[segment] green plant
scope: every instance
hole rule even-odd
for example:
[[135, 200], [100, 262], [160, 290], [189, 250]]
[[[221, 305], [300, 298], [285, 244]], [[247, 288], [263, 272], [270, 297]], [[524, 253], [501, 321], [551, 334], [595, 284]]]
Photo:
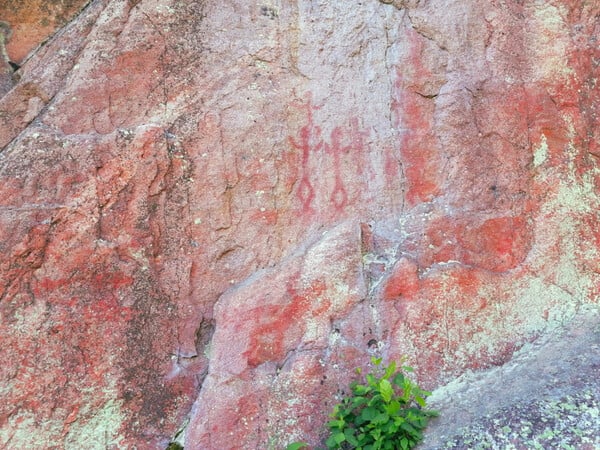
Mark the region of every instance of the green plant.
[[[410, 450], [423, 439], [423, 432], [431, 418], [437, 416], [439, 412], [426, 409], [426, 398], [430, 393], [422, 389], [402, 372], [412, 372], [412, 368], [403, 365], [397, 372], [395, 361], [383, 368], [381, 358], [372, 358], [372, 362], [375, 367], [374, 373], [366, 374], [366, 385], [354, 381], [350, 386], [352, 395], [345, 398], [334, 408], [331, 421], [327, 424], [331, 434], [326, 442], [327, 449], [393, 450]], [[362, 373], [359, 368], [356, 373]]]
[[[438, 416], [438, 412], [426, 408], [426, 398], [431, 393], [422, 389], [403, 372], [413, 372], [411, 367], [403, 366], [398, 370], [395, 361], [386, 367], [382, 366], [382, 358], [372, 358], [374, 372], [366, 374], [366, 384], [361, 384], [356, 381], [350, 384], [351, 395], [344, 398], [334, 408], [327, 426], [330, 432], [326, 445], [328, 449], [387, 450], [410, 450], [423, 439], [423, 432], [431, 418]], [[293, 443], [286, 450], [304, 448], [302, 443]], [[359, 376], [362, 370], [356, 369]]]
[[286, 450], [302, 450], [308, 447], [308, 444], [304, 442], [296, 442], [289, 444], [286, 448]]

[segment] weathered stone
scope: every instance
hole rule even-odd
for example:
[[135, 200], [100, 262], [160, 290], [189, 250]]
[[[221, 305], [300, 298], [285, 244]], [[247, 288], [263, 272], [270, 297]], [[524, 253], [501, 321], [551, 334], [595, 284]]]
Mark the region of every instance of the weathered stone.
[[12, 34], [12, 30], [7, 22], [0, 21], [0, 96], [2, 96], [12, 88], [13, 84], [13, 69], [6, 50], [6, 45], [9, 41]]
[[[372, 354], [395, 360], [406, 354], [421, 383], [432, 389], [466, 371], [503, 363], [525, 343], [573, 316], [582, 304], [597, 303], [600, 290], [600, 172], [598, 154], [598, 7], [591, 2], [411, 1], [278, 2], [274, 3], [94, 0], [23, 63], [16, 84], [0, 100], [0, 334], [6, 363], [1, 370], [0, 444], [16, 448], [163, 448], [177, 435], [189, 449], [280, 448], [296, 438], [319, 444], [327, 415], [358, 367], [367, 365]], [[21, 26], [6, 19], [14, 29], [12, 45]]]
[[503, 448], [513, 446], [519, 448], [553, 448], [568, 447], [586, 449], [598, 448], [600, 444], [600, 423], [597, 419], [600, 408], [600, 381], [596, 375], [600, 364], [600, 308], [588, 305], [581, 309], [572, 321], [520, 349], [506, 365], [478, 372], [468, 371], [447, 385], [437, 389], [429, 399], [430, 406], [441, 409], [445, 413], [431, 422], [426, 434], [425, 441], [419, 448], [428, 449], [459, 449], [476, 447]]
[[[337, 386], [340, 368], [352, 373], [351, 364], [360, 353], [354, 346], [354, 340], [349, 342], [342, 338], [343, 322], [353, 310], [362, 310], [361, 301], [367, 296], [362, 272], [359, 229], [350, 223], [331, 229], [323, 238], [300, 253], [289, 257], [277, 267], [258, 272], [242, 285], [227, 292], [216, 304], [214, 318], [218, 325], [207, 352], [212, 363], [193, 413], [187, 441], [194, 448], [231, 448], [246, 442], [282, 442], [301, 429], [307, 434], [315, 430], [327, 419], [327, 409], [314, 411], [314, 402], [332, 404], [318, 393], [325, 391], [330, 398]], [[246, 439], [233, 443], [230, 432], [234, 429]]]
[[10, 60], [20, 65], [31, 52], [41, 45], [56, 31], [72, 20], [81, 9], [91, 1], [87, 0], [69, 0], [57, 2], [48, 2], [41, 0], [30, 0], [26, 2], [15, 0], [0, 0], [0, 19], [11, 25], [13, 37], [7, 47]]

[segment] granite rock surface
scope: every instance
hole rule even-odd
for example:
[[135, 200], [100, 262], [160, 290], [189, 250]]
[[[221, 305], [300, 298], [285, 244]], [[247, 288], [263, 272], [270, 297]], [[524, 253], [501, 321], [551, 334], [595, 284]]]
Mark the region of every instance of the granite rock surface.
[[5, 0], [0, 15], [14, 32], [2, 53], [17, 66], [0, 101], [0, 339], [4, 364], [0, 370], [0, 446], [11, 448], [165, 448], [174, 438], [190, 449], [280, 449], [293, 440], [321, 443], [327, 414], [351, 380], [355, 366], [366, 366], [372, 354], [391, 360], [406, 355], [422, 386], [436, 388], [469, 371], [501, 365], [528, 342], [553, 331], [598, 300], [600, 289], [600, 108], [597, 81], [600, 71], [600, 4], [584, 0], [266, 1], [93, 0], [61, 3], [62, 7], [27, 20]]
[[438, 388], [429, 399], [429, 405], [440, 411], [440, 416], [431, 422], [419, 450], [456, 449], [551, 449], [566, 448], [588, 450], [600, 449], [600, 382], [598, 376], [600, 372], [600, 308], [590, 305], [581, 309], [570, 322], [524, 346], [505, 365], [481, 371], [468, 371], [446, 385]]

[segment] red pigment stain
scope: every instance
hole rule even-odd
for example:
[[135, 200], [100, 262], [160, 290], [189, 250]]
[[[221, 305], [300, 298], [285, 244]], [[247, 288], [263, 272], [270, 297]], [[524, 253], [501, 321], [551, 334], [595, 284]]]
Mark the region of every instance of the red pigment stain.
[[93, 72], [91, 76], [97, 81], [92, 85], [78, 89], [75, 93], [81, 100], [70, 112], [69, 118], [62, 123], [63, 130], [69, 133], [81, 133], [96, 128], [94, 117], [100, 112], [104, 111], [106, 115], [103, 123], [98, 126], [107, 132], [117, 126], [127, 126], [138, 111], [141, 105], [159, 101], [157, 88], [162, 78], [163, 70], [160, 66], [161, 57], [164, 47], [157, 45], [147, 48], [140, 48], [122, 53], [113, 60], [111, 64]]
[[441, 192], [438, 185], [439, 175], [439, 158], [436, 140], [431, 134], [434, 107], [434, 103], [415, 92], [415, 81], [425, 79], [431, 76], [430, 71], [422, 65], [422, 39], [414, 31], [409, 37], [411, 48], [410, 52], [411, 72], [407, 74], [400, 66], [397, 70], [395, 85], [395, 97], [392, 103], [392, 108], [396, 116], [397, 127], [403, 131], [402, 137], [400, 141], [400, 151], [408, 187], [406, 199], [410, 205], [431, 200]]
[[525, 259], [530, 243], [531, 233], [522, 217], [503, 217], [486, 220], [481, 226], [474, 228], [466, 226], [458, 232], [458, 240], [463, 250], [462, 260], [467, 264], [499, 272], [514, 268]]
[[324, 281], [320, 280], [315, 280], [311, 285], [306, 295], [308, 295], [313, 299], [311, 311], [311, 315], [317, 317], [321, 315], [327, 311], [331, 306], [331, 301], [325, 297], [326, 285]]
[[348, 195], [342, 181], [341, 170], [341, 152], [348, 152], [351, 148], [351, 146], [342, 146], [341, 141], [342, 132], [340, 127], [335, 127], [331, 134], [331, 144], [325, 144], [325, 150], [333, 155], [333, 166], [335, 183], [333, 191], [330, 197], [330, 201], [338, 211], [339, 210], [343, 209], [348, 200]]
[[271, 305], [257, 308], [252, 311], [254, 317], [259, 323], [251, 332], [249, 348], [244, 354], [247, 359], [249, 366], [255, 367], [265, 362], [275, 360], [279, 360], [285, 357], [285, 337], [290, 337], [294, 334], [302, 316], [307, 310], [310, 304], [309, 300], [305, 297], [300, 295], [294, 295], [289, 303], [282, 307], [279, 305]]
[[[249, 350], [244, 353], [250, 367], [255, 367], [267, 361], [276, 361], [284, 358], [287, 350], [286, 343], [299, 337], [302, 332], [303, 322], [302, 318], [308, 314], [320, 314], [328, 309], [330, 305], [330, 301], [322, 297], [327, 287], [323, 281], [315, 281], [308, 289], [298, 292], [293, 286], [288, 285], [287, 291], [291, 299], [287, 305], [269, 305], [257, 307], [251, 311], [252, 320], [256, 321], [257, 325], [250, 332]], [[317, 307], [311, 309], [311, 305], [318, 305]]]
[[404, 258], [396, 262], [391, 274], [386, 281], [383, 291], [383, 296], [384, 300], [392, 300], [397, 299], [400, 297], [411, 298], [418, 292], [419, 288], [418, 268], [415, 263]]
[[365, 139], [369, 137], [369, 131], [360, 130], [358, 118], [354, 117], [349, 122], [349, 134], [351, 141], [350, 147], [355, 161], [357, 162], [356, 170], [358, 175], [363, 175], [364, 171], [367, 166], [362, 156], [366, 154], [365, 149]]
[[486, 299], [477, 299], [478, 290], [481, 284], [477, 270], [469, 268], [459, 267], [450, 274], [453, 280], [452, 284], [455, 285], [460, 289], [460, 293], [465, 296], [465, 298], [472, 300], [466, 302], [471, 304], [474, 299], [478, 301], [477, 309], [483, 309], [487, 304]]
[[[433, 105], [430, 100], [424, 99], [416, 93], [403, 92], [398, 94], [400, 99], [402, 116], [399, 126], [406, 130], [401, 140], [400, 152], [405, 166], [404, 171], [408, 186], [406, 198], [411, 205], [421, 202], [429, 201], [441, 192], [437, 183], [439, 179], [437, 153], [435, 139], [428, 135], [433, 111]], [[400, 78], [396, 85], [402, 85]]]
[[472, 356], [471, 361], [470, 368], [478, 370], [488, 368], [492, 366], [500, 366], [506, 363], [520, 346], [514, 342], [503, 342], [497, 344], [493, 350], [481, 349], [479, 350], [478, 354]]
[[262, 211], [260, 210], [253, 213], [251, 217], [252, 221], [259, 221], [263, 222], [268, 225], [273, 225], [277, 223], [278, 217], [278, 211], [274, 209], [270, 209], [272, 210], [268, 210]]
[[323, 143], [321, 139], [321, 128], [314, 124], [313, 111], [319, 109], [312, 104], [312, 95], [308, 93], [306, 102], [300, 105], [300, 108], [305, 109], [307, 116], [307, 124], [300, 129], [296, 138], [288, 137], [290, 145], [301, 153], [301, 158], [302, 175], [296, 191], [297, 195], [301, 202], [304, 212], [308, 213], [312, 212], [312, 203], [315, 197], [315, 192], [310, 177], [311, 171], [309, 165], [310, 154], [318, 151], [323, 147]]
[[403, 149], [402, 154], [404, 159], [408, 164], [405, 170], [405, 173], [409, 186], [406, 196], [407, 201], [411, 206], [421, 202], [431, 201], [435, 196], [439, 194], [437, 167], [431, 161], [435, 156], [430, 149], [408, 146]]
[[[596, 252], [599, 251], [600, 251], [600, 215], [596, 213], [590, 213], [581, 218], [582, 225], [579, 229], [579, 242], [584, 242], [588, 243], [586, 247], [577, 250], [578, 259], [586, 263], [592, 271], [600, 274], [600, 258], [596, 258]], [[587, 250], [590, 248], [596, 249], [596, 251], [590, 254]]]
[[455, 218], [444, 216], [432, 220], [428, 226], [423, 241], [415, 243], [415, 250], [419, 256], [418, 263], [421, 267], [428, 267], [437, 263], [452, 261], [458, 261], [482, 269], [501, 272], [515, 267], [524, 260], [531, 244], [531, 231], [522, 217], [503, 217], [490, 219], [477, 226], [458, 222]]
[[72, 281], [68, 279], [56, 279], [44, 278], [36, 283], [32, 283], [33, 285], [32, 289], [35, 295], [39, 296], [43, 293], [48, 293], [69, 285]]
[[540, 143], [543, 135], [548, 146], [548, 158], [552, 161], [559, 161], [563, 154], [563, 150], [569, 140], [567, 127], [563, 118], [563, 114], [558, 108], [552, 97], [548, 94], [546, 90], [536, 87], [528, 87], [525, 92], [528, 108], [523, 117], [528, 117], [530, 138], [532, 142]]
[[116, 290], [123, 287], [130, 286], [134, 281], [132, 277], [124, 275], [120, 273], [109, 273], [105, 274], [103, 273], [101, 274], [96, 274], [93, 280], [94, 286], [99, 289], [107, 289]]
[[[345, 155], [352, 155], [347, 160], [352, 162], [352, 171], [362, 176], [368, 166], [368, 162], [365, 158], [365, 139], [370, 133], [360, 129], [358, 120], [355, 116], [349, 120], [347, 126], [335, 126], [331, 132], [327, 143], [324, 139], [321, 128], [315, 124], [313, 113], [320, 108], [313, 105], [312, 100], [312, 95], [309, 91], [304, 102], [296, 105], [306, 116], [306, 123], [298, 131], [295, 137], [289, 136], [288, 140], [293, 151], [284, 153], [281, 160], [290, 166], [290, 178], [292, 182], [289, 187], [294, 189], [295, 193], [301, 204], [304, 212], [309, 214], [314, 212], [313, 203], [329, 180], [320, 180], [315, 174], [333, 174], [333, 186], [330, 192], [326, 192], [329, 202], [333, 207], [333, 211], [340, 212], [350, 203], [348, 189], [344, 182], [344, 175], [349, 167], [343, 163]], [[330, 155], [330, 159], [324, 160], [320, 154], [321, 150]], [[322, 170], [317, 170], [316, 164], [320, 166]]]
[[388, 184], [391, 184], [393, 182], [397, 182], [400, 169], [399, 164], [397, 160], [393, 155], [393, 149], [387, 146], [384, 151], [385, 155], [385, 162], [384, 171], [388, 181]]
[[117, 319], [128, 321], [133, 317], [133, 311], [128, 307], [121, 306], [114, 297], [109, 297], [95, 300], [83, 310], [83, 321], [86, 323], [93, 324], [102, 323], [106, 321], [114, 322]]

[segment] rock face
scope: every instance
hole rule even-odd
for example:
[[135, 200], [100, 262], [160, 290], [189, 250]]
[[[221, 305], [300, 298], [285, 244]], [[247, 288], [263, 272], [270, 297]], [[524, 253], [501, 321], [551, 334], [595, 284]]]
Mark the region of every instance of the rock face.
[[55, 32], [71, 20], [80, 12], [82, 8], [90, 2], [89, 0], [62, 0], [58, 2], [49, 2], [41, 0], [27, 0], [26, 2], [18, 0], [0, 0], [0, 20], [11, 25], [12, 38], [6, 45], [8, 54], [15, 63], [22, 64], [33, 51], [42, 44]]
[[569, 324], [524, 346], [503, 366], [476, 372], [469, 371], [447, 385], [436, 390], [429, 400], [429, 405], [445, 412], [430, 424], [420, 450], [483, 448], [501, 449], [508, 448], [551, 448], [600, 449], [600, 381], [597, 375], [600, 368], [600, 309], [595, 305], [588, 305], [580, 310]]
[[[469, 370], [501, 364], [526, 342], [572, 318], [583, 304], [598, 304], [600, 288], [600, 127], [597, 79], [600, 74], [600, 4], [581, 0], [557, 1], [444, 0], [418, 1], [264, 1], [93, 0], [22, 64], [15, 84], [0, 100], [0, 333], [4, 364], [0, 371], [0, 445], [9, 448], [164, 448], [174, 436], [189, 449], [277, 449], [298, 438], [318, 445], [328, 413], [358, 366], [366, 365], [372, 353], [394, 360], [406, 354], [421, 383], [431, 389]], [[68, 18], [86, 2], [70, 2]]]

